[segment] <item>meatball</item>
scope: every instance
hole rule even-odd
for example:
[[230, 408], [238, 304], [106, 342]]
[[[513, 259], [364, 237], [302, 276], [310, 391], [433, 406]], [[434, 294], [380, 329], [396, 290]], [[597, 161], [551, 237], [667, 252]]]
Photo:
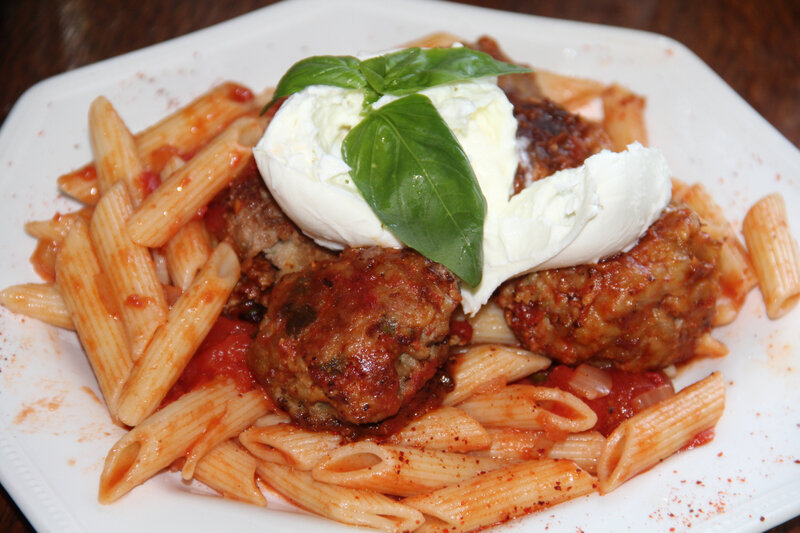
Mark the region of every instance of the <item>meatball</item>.
[[458, 284], [451, 271], [413, 251], [376, 248], [346, 249], [338, 258], [318, 263], [302, 271], [284, 276], [273, 288], [266, 316], [248, 355], [248, 363], [255, 376], [276, 403], [302, 425], [316, 429], [352, 424], [376, 423], [396, 414], [433, 375], [447, 358], [450, 317], [461, 299]]
[[[518, 193], [533, 182], [546, 177], [559, 170], [581, 166], [586, 158], [606, 148], [611, 149], [613, 145], [608, 135], [600, 124], [588, 121], [545, 98], [534, 73], [499, 76], [498, 84], [506, 94], [513, 106], [513, 112], [518, 124], [517, 137], [520, 147], [521, 160], [514, 179], [514, 194]], [[514, 63], [499, 47], [494, 39], [483, 36], [475, 44], [475, 48], [500, 61]]]
[[518, 193], [535, 181], [549, 176], [559, 170], [578, 167], [584, 163], [585, 159], [605, 148], [612, 148], [611, 141], [603, 128], [598, 124], [587, 121], [548, 100], [535, 101], [519, 99], [510, 94], [510, 100], [514, 107], [513, 111], [518, 124], [517, 138], [521, 148], [521, 158], [514, 180], [514, 192]]
[[699, 217], [687, 207], [672, 204], [628, 253], [621, 253], [599, 263], [533, 273], [511, 281], [501, 288], [497, 299], [513, 332], [526, 348], [571, 365], [586, 361], [602, 366], [611, 365], [627, 371], [656, 369], [686, 360], [693, 355], [697, 339], [709, 331], [719, 290], [716, 266], [720, 244], [701, 231]]
[[229, 242], [234, 248], [242, 264], [242, 275], [225, 309], [226, 314], [258, 323], [267, 304], [271, 287], [283, 274], [299, 270], [315, 261], [334, 256], [331, 252], [317, 245], [302, 233], [282, 211], [270, 194], [255, 165], [251, 162], [231, 184], [220, 192], [211, 203], [205, 218], [206, 225], [210, 232], [217, 240]]

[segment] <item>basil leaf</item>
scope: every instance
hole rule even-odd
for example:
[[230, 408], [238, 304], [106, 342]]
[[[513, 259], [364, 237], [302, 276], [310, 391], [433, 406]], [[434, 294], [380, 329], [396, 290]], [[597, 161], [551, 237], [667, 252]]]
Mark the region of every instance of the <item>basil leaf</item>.
[[343, 160], [351, 167], [351, 175], [360, 192], [381, 221], [403, 242], [429, 258], [445, 265], [471, 286], [476, 286], [482, 278], [482, 241], [486, 204], [467, 157], [457, 140], [427, 96], [415, 94], [397, 100], [369, 113], [344, 139], [342, 149]]
[[530, 72], [530, 69], [499, 61], [484, 53], [464, 47], [456, 48], [408, 49], [364, 61], [363, 63], [375, 71], [383, 70], [384, 83], [382, 92], [386, 94], [401, 95], [409, 94], [427, 88], [453, 82], [490, 76], [496, 76], [508, 74]]
[[312, 85], [326, 85], [354, 89], [362, 89], [368, 86], [367, 80], [359, 69], [361, 62], [357, 58], [350, 56], [314, 56], [302, 60], [294, 64], [283, 76], [277, 86], [271, 101], [265, 106], [265, 110], [280, 98], [296, 93]]

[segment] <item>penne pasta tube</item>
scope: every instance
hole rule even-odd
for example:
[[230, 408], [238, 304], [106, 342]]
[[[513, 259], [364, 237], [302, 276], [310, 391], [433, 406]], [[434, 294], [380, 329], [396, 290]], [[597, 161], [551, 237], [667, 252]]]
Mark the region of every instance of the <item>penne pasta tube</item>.
[[566, 459], [574, 462], [581, 468], [591, 474], [595, 475], [597, 471], [597, 464], [602, 450], [606, 440], [604, 436], [596, 431], [588, 431], [586, 432], [569, 434], [564, 441], [555, 442], [547, 453], [547, 457], [554, 459]]
[[181, 473], [183, 479], [188, 480], [192, 479], [198, 462], [211, 450], [219, 444], [237, 436], [259, 418], [273, 410], [274, 406], [271, 400], [260, 390], [252, 390], [237, 397], [230, 401], [224, 416], [197, 441], [192, 446], [186, 457]]
[[[135, 136], [137, 151], [145, 167], [155, 172], [160, 172], [167, 160], [175, 155], [188, 159], [202, 146], [206, 144], [237, 118], [249, 113], [256, 113], [261, 106], [253, 97], [252, 93], [243, 86], [230, 82], [225, 82], [197, 98], [189, 104], [150, 127]], [[58, 185], [63, 192], [85, 203], [92, 205], [99, 199], [99, 191], [96, 167], [92, 162], [79, 169], [58, 177]]]
[[570, 461], [547, 459], [522, 462], [427, 494], [405, 498], [402, 502], [420, 511], [426, 518], [426, 522], [418, 531], [465, 532], [491, 525], [546, 508], [594, 492], [596, 479]]
[[494, 302], [490, 302], [485, 305], [473, 316], [468, 319], [469, 322], [473, 329], [472, 344], [501, 344], [516, 345], [518, 342], [515, 336], [507, 324], [503, 310]]
[[644, 471], [683, 448], [699, 433], [715, 425], [721, 416], [725, 401], [724, 379], [716, 372], [706, 378], [685, 388], [672, 397], [651, 406], [622, 422], [607, 438], [598, 461], [597, 469], [601, 493], [608, 493], [632, 477]]
[[144, 352], [136, 363], [120, 397], [119, 418], [126, 424], [135, 426], [156, 409], [174, 383], [218, 317], [239, 277], [240, 267], [235, 253], [227, 243], [220, 243], [189, 289], [180, 297], [170, 310], [166, 322], [158, 329]]
[[66, 237], [74, 221], [78, 218], [80, 218], [87, 222], [91, 219], [92, 209], [87, 207], [75, 212], [63, 214], [58, 213], [52, 218], [48, 220], [38, 221], [32, 221], [25, 224], [25, 229], [28, 234], [38, 239], [43, 239], [59, 243]]
[[242, 445], [252, 454], [263, 461], [273, 462], [291, 465], [299, 470], [308, 471], [324, 457], [341, 444], [341, 436], [330, 432], [317, 432], [303, 429], [293, 425], [282, 423], [268, 426], [254, 426], [241, 433], [239, 439]]
[[212, 250], [208, 233], [203, 222], [199, 220], [191, 220], [182, 227], [161, 249], [169, 276], [174, 284], [184, 290], [188, 288], [199, 270], [205, 263], [210, 255]]
[[259, 477], [286, 498], [300, 507], [319, 515], [348, 524], [368, 527], [390, 532], [415, 530], [424, 520], [419, 511], [376, 492], [340, 487], [313, 480], [310, 474], [293, 468], [272, 463], [261, 463], [257, 470]]
[[475, 395], [458, 406], [484, 425], [495, 427], [511, 427], [521, 429], [576, 432], [585, 431], [592, 428], [597, 420], [596, 414], [581, 400], [568, 392], [555, 388], [526, 385], [509, 385], [498, 392]]
[[99, 199], [100, 194], [95, 166], [91, 163], [79, 169], [63, 175], [57, 179], [57, 184], [60, 191], [65, 194], [87, 205], [94, 205]]
[[257, 484], [255, 479], [258, 460], [233, 441], [228, 440], [218, 444], [200, 459], [194, 469], [194, 478], [220, 493], [226, 498], [260, 506], [267, 506], [266, 501]]
[[99, 190], [101, 195], [109, 191], [113, 185], [119, 181], [124, 182], [134, 203], [139, 204], [145, 194], [138, 180], [144, 169], [139, 157], [135, 141], [132, 135], [119, 115], [110, 102], [105, 97], [99, 96], [93, 101], [89, 109], [89, 130], [96, 170]]
[[772, 319], [779, 318], [795, 307], [800, 299], [800, 249], [789, 228], [785, 203], [782, 196], [776, 193], [765, 197], [754, 204], [747, 213], [742, 224], [742, 229], [766, 307], [768, 317]]
[[182, 167], [175, 172], [147, 197], [128, 220], [128, 230], [133, 242], [150, 247], [161, 247], [185, 224], [242, 170], [252, 157], [252, 147], [260, 138], [263, 131], [263, 125], [255, 118], [242, 118], [237, 120]]
[[[200, 220], [189, 220], [161, 249], [163, 263], [169, 279], [182, 290], [186, 290], [212, 251], [210, 239], [204, 223]], [[179, 157], [174, 155], [165, 165], [162, 171], [162, 182], [186, 163]]]
[[310, 471], [315, 480], [351, 488], [373, 490], [397, 496], [409, 496], [434, 490], [457, 483], [505, 466], [506, 462], [496, 459], [439, 451], [422, 450], [417, 448], [388, 445], [380, 445], [370, 441], [362, 441], [338, 447], [330, 453]]
[[501, 345], [489, 344], [472, 347], [466, 352], [459, 355], [449, 369], [455, 383], [455, 388], [444, 397], [443, 405], [455, 405], [472, 395], [479, 392], [484, 392], [490, 389], [496, 389], [521, 378], [549, 367], [551, 360], [524, 349]]
[[648, 141], [644, 118], [645, 99], [618, 85], [614, 84], [605, 89], [602, 94], [603, 110], [603, 119], [602, 124], [611, 139], [615, 151], [621, 152], [630, 144], [637, 141], [643, 145], [647, 145]]
[[0, 304], [13, 312], [37, 319], [48, 324], [65, 329], [75, 330], [71, 315], [62, 297], [55, 284], [44, 284], [29, 283], [9, 287], [0, 291]]
[[703, 358], [717, 358], [726, 356], [729, 352], [726, 346], [721, 342], [713, 338], [709, 333], [705, 333], [698, 338], [694, 350], [694, 357]]
[[260, 109], [250, 90], [234, 82], [225, 82], [200, 96], [184, 107], [143, 131], [136, 136], [138, 150], [146, 165], [155, 172], [160, 172], [165, 162], [175, 154], [186, 160], [201, 147], [215, 137], [236, 119], [244, 115], [257, 113]]
[[402, 48], [411, 48], [415, 47], [426, 48], [448, 48], [457, 43], [463, 43], [464, 41], [456, 35], [445, 32], [436, 32], [408, 42]]
[[515, 460], [519, 461], [535, 459], [545, 457], [553, 444], [553, 440], [548, 437], [545, 431], [539, 430], [524, 430], [513, 428], [490, 428], [488, 431], [492, 441], [489, 449], [473, 452], [474, 455], [487, 456], [507, 460]]
[[81, 220], [77, 220], [66, 237], [58, 254], [55, 266], [57, 283], [65, 304], [70, 313], [79, 338], [86, 353], [112, 417], [116, 417], [119, 397], [124, 383], [133, 365], [123, 327], [115, 316], [115, 310], [110, 309], [104, 295], [107, 284], [91, 244], [87, 224]]
[[703, 220], [703, 230], [712, 237], [722, 242], [719, 260], [717, 266], [722, 293], [717, 302], [712, 325], [716, 327], [730, 323], [736, 318], [748, 292], [757, 285], [756, 276], [747, 253], [723, 212], [702, 184], [694, 184], [682, 192], [681, 201], [690, 206]]
[[220, 381], [213, 384], [186, 394], [157, 412], [124, 435], [112, 448], [106, 458], [100, 479], [99, 502], [105, 504], [113, 502], [166, 467], [186, 453], [190, 446], [218, 419], [225, 413], [228, 402], [238, 395], [235, 385], [230, 381]]
[[100, 266], [106, 274], [112, 291], [109, 297], [113, 298], [125, 328], [132, 358], [137, 361], [158, 327], [167, 319], [167, 304], [162, 287], [158, 280], [153, 260], [148, 249], [132, 242], [128, 235], [125, 224], [133, 209], [124, 181], [118, 182], [105, 193], [96, 206], [90, 224], [90, 233]]
[[591, 102], [602, 98], [605, 85], [598, 81], [564, 75], [544, 70], [537, 69], [535, 73], [536, 82], [544, 97], [557, 103], [571, 112], [576, 113]]
[[412, 421], [398, 432], [389, 437], [387, 443], [421, 448], [454, 452], [464, 452], [485, 449], [490, 446], [492, 438], [484, 427], [461, 409], [450, 407], [442, 407], [429, 412]]

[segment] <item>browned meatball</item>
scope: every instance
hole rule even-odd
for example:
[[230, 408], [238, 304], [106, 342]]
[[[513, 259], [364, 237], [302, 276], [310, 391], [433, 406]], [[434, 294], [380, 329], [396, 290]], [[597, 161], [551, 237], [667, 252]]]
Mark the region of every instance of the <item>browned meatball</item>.
[[598, 263], [529, 274], [503, 285], [497, 301], [503, 307], [509, 325], [524, 346], [567, 364], [589, 361], [601, 365], [611, 365], [629, 371], [656, 369], [689, 359], [693, 354], [697, 338], [709, 330], [719, 289], [715, 266], [719, 253], [719, 243], [701, 231], [698, 216], [686, 206], [669, 205], [633, 249]]
[[[545, 98], [537, 82], [535, 73], [499, 76], [498, 83], [513, 105], [513, 112], [518, 123], [517, 138], [522, 148], [522, 158], [516, 172], [513, 192], [518, 193], [533, 182], [546, 177], [559, 170], [580, 166], [586, 158], [604, 149], [613, 147], [610, 139], [600, 124], [590, 122]], [[474, 47], [498, 60], [513, 63], [505, 54], [494, 39], [485, 36], [478, 39]]]
[[248, 356], [249, 366], [275, 402], [301, 424], [314, 428], [332, 427], [341, 424], [375, 423], [395, 414], [434, 374], [447, 357], [450, 316], [460, 301], [458, 283], [450, 271], [413, 251], [375, 248], [346, 249], [338, 258], [323, 262], [282, 278], [273, 289], [266, 317]]
[[598, 124], [589, 122], [548, 100], [535, 101], [519, 99], [510, 94], [509, 98], [514, 107], [514, 114], [518, 123], [517, 138], [523, 149], [521, 158], [514, 180], [514, 192], [518, 193], [535, 181], [549, 176], [559, 170], [578, 167], [584, 163], [585, 159], [605, 148], [612, 148], [611, 143], [604, 129]]
[[332, 257], [333, 253], [315, 244], [310, 238], [306, 237], [282, 211], [270, 194], [255, 165], [251, 162], [231, 184], [220, 192], [211, 203], [205, 217], [206, 226], [217, 240], [229, 242], [234, 248], [242, 264], [242, 275], [225, 309], [225, 313], [258, 323], [263, 315], [271, 287], [283, 274], [300, 270], [315, 261]]

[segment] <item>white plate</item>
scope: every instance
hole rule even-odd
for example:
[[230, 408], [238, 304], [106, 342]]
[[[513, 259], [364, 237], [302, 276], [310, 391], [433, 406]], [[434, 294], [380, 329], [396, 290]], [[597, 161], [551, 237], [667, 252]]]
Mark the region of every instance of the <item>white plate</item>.
[[[298, 0], [272, 6], [207, 30], [50, 79], [29, 90], [11, 112], [0, 134], [0, 200], [5, 215], [0, 240], [6, 258], [0, 266], [0, 286], [36, 280], [28, 261], [35, 242], [21, 231], [24, 221], [49, 217], [74, 206], [56, 194], [55, 177], [90, 160], [86, 114], [91, 99], [104, 93], [135, 132], [222, 80], [233, 79], [257, 89], [273, 84], [291, 63], [308, 55], [383, 50], [433, 31], [446, 30], [471, 40], [482, 34], [495, 35], [511, 57], [548, 69], [623, 84], [648, 97], [647, 117], [653, 145], [663, 148], [677, 177], [705, 183], [733, 220], [740, 222], [748, 204], [768, 192], [779, 191], [785, 196], [796, 235], [800, 230], [800, 154], [693, 54], [673, 40], [650, 34], [418, 0], [388, 2]], [[737, 323], [715, 333], [732, 351], [725, 359], [695, 363], [678, 376], [679, 387], [720, 368], [729, 384], [727, 408], [711, 444], [674, 457], [607, 496], [592, 495], [503, 526], [510, 531], [564, 530], [569, 531], [757, 531], [800, 514], [800, 355], [800, 310], [774, 323], [765, 318], [759, 295], [752, 293]], [[307, 525], [317, 531], [345, 531], [349, 528], [302, 514], [267, 511], [192, 493], [200, 489], [183, 485], [173, 475], [160, 475], [109, 507], [95, 503], [103, 456], [123, 431], [111, 424], [98, 400], [96, 383], [73, 335], [0, 310], [0, 480], [38, 530], [64, 533], [104, 531], [295, 531]]]

